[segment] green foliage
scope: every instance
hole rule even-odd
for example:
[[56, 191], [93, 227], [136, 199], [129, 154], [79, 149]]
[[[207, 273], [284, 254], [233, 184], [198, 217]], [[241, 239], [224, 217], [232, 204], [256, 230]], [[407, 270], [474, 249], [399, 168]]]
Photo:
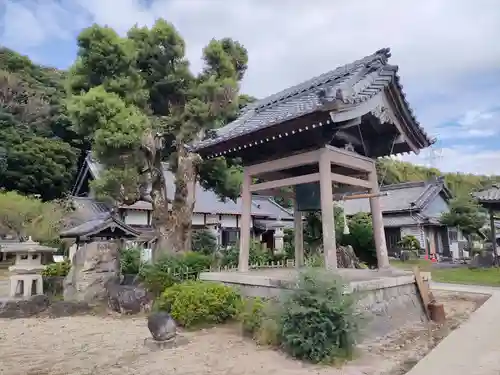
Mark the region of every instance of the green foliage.
[[[252, 265], [256, 264], [260, 265], [264, 265], [274, 260], [273, 256], [269, 250], [265, 249], [261, 243], [257, 240], [252, 240], [250, 244], [249, 255], [249, 264]], [[238, 266], [239, 256], [239, 248], [236, 246], [234, 246], [222, 251], [221, 267], [228, 267], [233, 268]]]
[[135, 275], [139, 273], [141, 269], [142, 265], [141, 258], [141, 249], [137, 247], [132, 247], [130, 248], [122, 249], [120, 252], [120, 270], [121, 274], [126, 275]]
[[197, 325], [206, 324], [220, 323], [236, 316], [240, 308], [241, 300], [240, 296], [233, 288], [217, 283], [212, 283], [197, 281], [188, 281], [173, 286], [166, 289], [156, 303], [155, 307], [169, 312], [174, 319], [180, 324], [185, 327], [192, 327]]
[[308, 270], [301, 275], [298, 286], [288, 297], [284, 302], [280, 324], [280, 337], [281, 345], [286, 352], [296, 358], [310, 361], [316, 363], [330, 363], [340, 358], [348, 358], [352, 356], [358, 332], [359, 318], [355, 311], [354, 301], [350, 295], [343, 294], [344, 289], [341, 281], [334, 278], [331, 273], [314, 270]]
[[153, 264], [145, 264], [140, 268], [139, 275], [148, 289], [157, 296], [167, 288], [175, 284], [188, 279], [197, 279], [200, 272], [208, 270], [212, 264], [212, 258], [203, 254], [192, 252], [189, 252], [177, 255], [165, 255]]
[[469, 197], [457, 197], [450, 202], [450, 211], [446, 213], [443, 213], [440, 220], [443, 225], [454, 227], [458, 227], [466, 234], [472, 234], [479, 231], [484, 225], [486, 221], [486, 216], [483, 208]]
[[208, 255], [212, 255], [216, 252], [218, 247], [217, 244], [217, 240], [213, 233], [208, 230], [195, 230], [192, 234], [192, 240], [191, 238], [192, 247], [192, 251], [203, 254]]
[[64, 262], [53, 263], [48, 265], [43, 269], [41, 273], [43, 277], [66, 277], [69, 272], [71, 268], [71, 263], [68, 261], [62, 261]]
[[420, 243], [416, 237], [412, 235], [405, 235], [398, 244], [404, 249], [409, 250], [420, 250]]
[[241, 325], [242, 334], [253, 338], [259, 345], [266, 345], [275, 346], [279, 345], [279, 335], [280, 327], [279, 323], [282, 312], [279, 301], [271, 300], [266, 300], [256, 297], [255, 299], [251, 297], [243, 299], [238, 319]]
[[48, 245], [54, 245], [59, 243], [59, 232], [62, 228], [64, 224], [64, 217], [68, 211], [68, 209], [64, 202], [44, 202], [37, 198], [21, 195], [15, 192], [4, 192], [0, 191], [0, 234], [10, 234], [15, 236], [20, 239], [32, 236], [33, 240], [41, 242]]
[[429, 168], [412, 164], [407, 162], [396, 161], [388, 158], [382, 158], [377, 160], [377, 169], [380, 183], [384, 185], [406, 182], [427, 180], [434, 177], [444, 176], [446, 185], [455, 197], [469, 197], [471, 192], [480, 190], [490, 186], [494, 183], [500, 182], [500, 176], [485, 176], [472, 174], [456, 173], [443, 173], [434, 168]]
[[244, 298], [238, 318], [242, 326], [242, 330], [243, 334], [253, 336], [257, 332], [261, 325], [264, 314], [265, 301], [261, 298], [257, 297], [250, 297], [248, 298]]
[[55, 69], [44, 68], [34, 64], [26, 57], [5, 48], [0, 48], [0, 95], [2, 99], [0, 105], [0, 148], [2, 152], [0, 174], [0, 189], [14, 190], [24, 194], [38, 194], [45, 200], [60, 198], [70, 189], [76, 169], [79, 141], [64, 120], [64, 108], [60, 105], [64, 94], [62, 82], [63, 74]]
[[351, 245], [359, 259], [363, 262], [369, 265], [376, 265], [377, 263], [371, 215], [366, 213], [357, 213], [351, 217], [348, 223], [350, 233], [342, 237], [342, 245]]

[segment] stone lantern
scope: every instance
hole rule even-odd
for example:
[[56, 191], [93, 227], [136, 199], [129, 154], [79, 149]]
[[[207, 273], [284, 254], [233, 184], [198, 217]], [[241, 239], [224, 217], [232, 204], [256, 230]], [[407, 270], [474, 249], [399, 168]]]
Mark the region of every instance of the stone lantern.
[[9, 267], [10, 277], [10, 297], [20, 297], [18, 296], [29, 297], [38, 294], [43, 294], [43, 281], [41, 272], [44, 268], [42, 261], [43, 254], [50, 253], [54, 253], [57, 249], [41, 245], [37, 242], [33, 241], [30, 236], [28, 241], [9, 244], [2, 247], [1, 252], [15, 254], [15, 264]]

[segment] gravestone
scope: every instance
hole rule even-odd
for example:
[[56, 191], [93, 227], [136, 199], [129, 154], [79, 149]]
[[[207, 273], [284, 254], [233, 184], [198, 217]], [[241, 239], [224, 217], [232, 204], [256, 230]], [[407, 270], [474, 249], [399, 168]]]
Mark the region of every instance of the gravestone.
[[119, 260], [119, 249], [117, 241], [92, 241], [86, 243], [80, 248], [76, 252], [73, 259], [71, 269], [64, 281], [64, 300], [69, 301], [77, 301], [94, 302], [105, 301], [108, 295], [106, 284], [110, 279], [114, 279], [118, 276], [120, 267]]

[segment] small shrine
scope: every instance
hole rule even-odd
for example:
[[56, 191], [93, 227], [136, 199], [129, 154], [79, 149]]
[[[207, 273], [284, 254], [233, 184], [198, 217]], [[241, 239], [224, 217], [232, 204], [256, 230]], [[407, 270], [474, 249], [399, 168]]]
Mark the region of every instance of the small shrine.
[[10, 297], [29, 297], [38, 294], [43, 294], [43, 281], [41, 273], [45, 266], [42, 261], [45, 254], [53, 254], [57, 249], [41, 245], [37, 242], [33, 241], [30, 236], [28, 241], [23, 242], [11, 243], [2, 246], [1, 251], [3, 253], [15, 254], [15, 261], [13, 265], [9, 267], [10, 277]]

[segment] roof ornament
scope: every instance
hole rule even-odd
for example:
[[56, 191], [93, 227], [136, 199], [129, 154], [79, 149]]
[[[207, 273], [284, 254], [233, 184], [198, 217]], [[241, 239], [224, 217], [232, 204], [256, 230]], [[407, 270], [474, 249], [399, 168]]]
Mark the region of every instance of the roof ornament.
[[371, 114], [377, 118], [378, 118], [381, 123], [393, 123], [389, 110], [385, 107], [381, 105], [377, 105], [371, 112]]

